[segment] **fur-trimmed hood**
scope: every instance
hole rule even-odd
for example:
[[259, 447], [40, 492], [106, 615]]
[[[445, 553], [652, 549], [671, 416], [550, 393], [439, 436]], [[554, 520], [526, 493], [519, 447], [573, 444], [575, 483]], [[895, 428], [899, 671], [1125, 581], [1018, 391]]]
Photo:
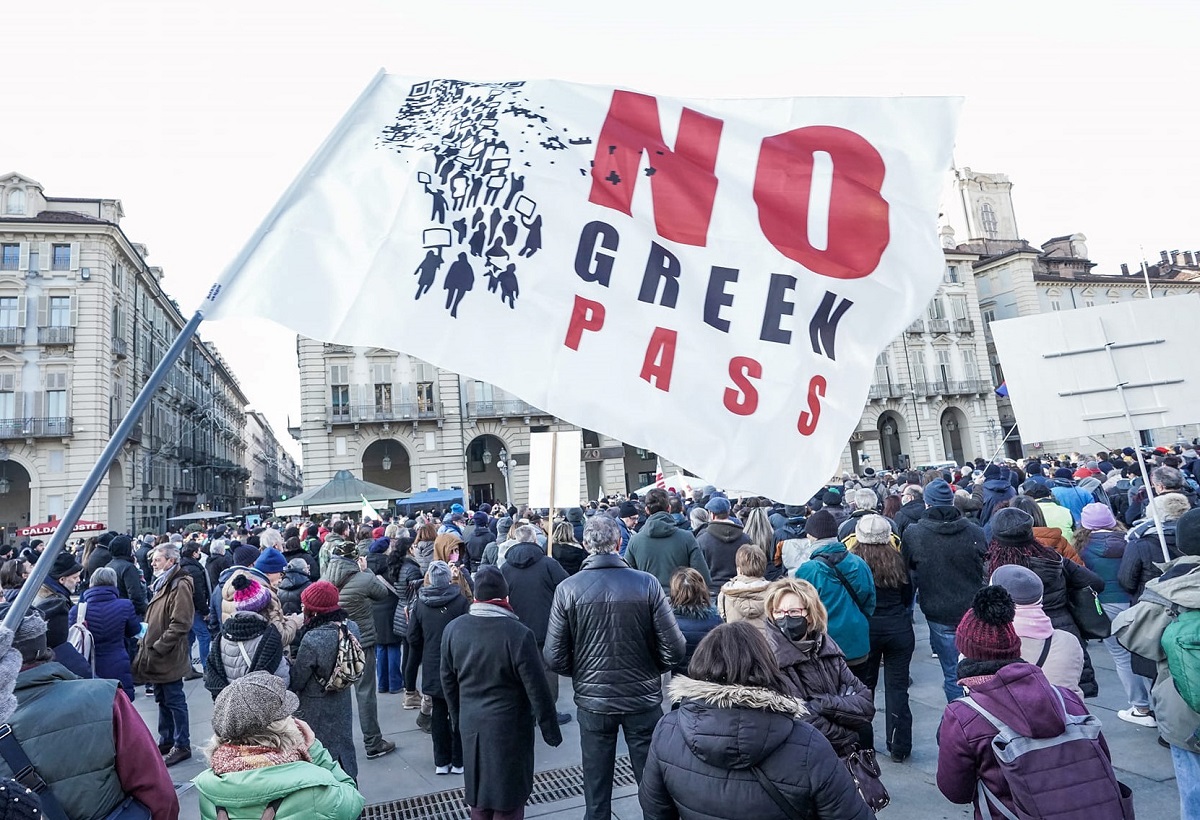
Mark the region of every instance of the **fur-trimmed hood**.
[[669, 689], [672, 700], [682, 701], [678, 713], [678, 726], [684, 742], [696, 757], [715, 767], [723, 769], [747, 769], [759, 764], [787, 742], [800, 719], [808, 712], [801, 700], [764, 689], [704, 682], [678, 676], [671, 681]]

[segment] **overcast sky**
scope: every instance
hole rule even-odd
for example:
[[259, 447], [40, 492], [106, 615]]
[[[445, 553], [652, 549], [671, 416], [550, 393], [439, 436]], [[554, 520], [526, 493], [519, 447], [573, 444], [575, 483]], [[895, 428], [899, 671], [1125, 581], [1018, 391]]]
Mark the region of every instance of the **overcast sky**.
[[[1036, 245], [1055, 235], [1083, 232], [1099, 273], [1166, 249], [1200, 249], [1196, 201], [1200, 188], [1199, 73], [1195, 60], [1200, 3], [1050, 2], [710, 2], [656, 0], [464, 2], [460, 0], [193, 2], [57, 1], [6, 6], [3, 51], [6, 76], [0, 143], [0, 172], [18, 171], [40, 181], [48, 196], [119, 197], [127, 214], [122, 226], [165, 271], [164, 287], [190, 312], [353, 99], [380, 67], [397, 74], [482, 80], [552, 78], [613, 85], [678, 96], [959, 95], [967, 98], [955, 153], [958, 165], [1011, 176], [1020, 233]], [[285, 428], [300, 419], [294, 336], [270, 323], [215, 323], [201, 329], [231, 363], [254, 407], [266, 411], [278, 437], [298, 453]]]

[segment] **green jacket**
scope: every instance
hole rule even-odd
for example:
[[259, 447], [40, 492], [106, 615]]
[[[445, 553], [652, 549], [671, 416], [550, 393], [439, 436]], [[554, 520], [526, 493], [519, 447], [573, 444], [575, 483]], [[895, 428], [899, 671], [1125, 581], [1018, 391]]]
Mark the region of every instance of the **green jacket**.
[[276, 815], [276, 820], [357, 820], [365, 803], [354, 782], [331, 757], [320, 741], [315, 740], [308, 750], [313, 762], [302, 761], [219, 775], [208, 768], [193, 780], [198, 791], [201, 816], [205, 820], [215, 820], [217, 807], [222, 806], [227, 810], [230, 820], [260, 820], [272, 800], [283, 798]]
[[360, 644], [365, 650], [374, 647], [378, 641], [374, 618], [374, 602], [388, 599], [391, 590], [381, 579], [369, 570], [360, 570], [356, 560], [333, 556], [321, 576], [339, 589], [339, 605], [357, 625], [360, 631]]
[[1142, 599], [1129, 609], [1119, 614], [1113, 621], [1112, 632], [1123, 647], [1156, 662], [1157, 676], [1151, 692], [1151, 707], [1154, 711], [1160, 735], [1171, 745], [1200, 754], [1200, 714], [1193, 712], [1176, 690], [1161, 643], [1163, 632], [1173, 620], [1168, 609], [1172, 604], [1189, 609], [1200, 609], [1200, 556], [1183, 556], [1161, 566], [1164, 571], [1162, 576], [1147, 583]]
[[625, 556], [626, 563], [631, 567], [648, 573], [657, 577], [664, 591], [669, 591], [671, 578], [676, 569], [690, 566], [703, 576], [706, 586], [712, 585], [710, 570], [706, 560], [690, 530], [679, 528], [669, 513], [657, 512], [648, 517], [642, 529], [631, 536]]

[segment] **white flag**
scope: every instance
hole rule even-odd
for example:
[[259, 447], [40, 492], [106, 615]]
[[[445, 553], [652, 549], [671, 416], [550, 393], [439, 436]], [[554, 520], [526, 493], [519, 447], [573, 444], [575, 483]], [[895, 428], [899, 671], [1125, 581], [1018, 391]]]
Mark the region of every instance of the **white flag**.
[[928, 304], [945, 267], [936, 231], [939, 196], [950, 159], [959, 101], [947, 98], [809, 98], [713, 100], [659, 98], [620, 89], [547, 81], [484, 83], [380, 75], [362, 95], [210, 292], [203, 311], [210, 318], [266, 317], [313, 339], [398, 350], [467, 376], [488, 381], [557, 417], [687, 464], [719, 485], [742, 487], [787, 502], [804, 502], [832, 472], [863, 410], [876, 355]]
[[364, 523], [368, 521], [380, 520], [380, 516], [370, 503], [365, 496], [359, 495], [362, 498], [363, 504], [361, 511], [361, 522]]

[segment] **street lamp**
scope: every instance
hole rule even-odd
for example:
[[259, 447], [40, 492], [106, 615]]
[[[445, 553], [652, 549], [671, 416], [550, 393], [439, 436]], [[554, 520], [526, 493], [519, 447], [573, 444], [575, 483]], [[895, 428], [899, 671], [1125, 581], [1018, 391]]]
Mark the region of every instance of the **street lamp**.
[[392, 461], [390, 458], [389, 449], [388, 445], [385, 445], [385, 454], [381, 462], [381, 466], [384, 471], [390, 471], [392, 465]]
[[[516, 466], [515, 459], [510, 460], [509, 455], [505, 449], [501, 448], [499, 452], [499, 460], [497, 465], [504, 479], [506, 494], [506, 501], [510, 506], [512, 503], [512, 498], [510, 486], [510, 470]], [[484, 452], [485, 463], [490, 460], [490, 453]]]
[[485, 466], [490, 464], [492, 460], [493, 456], [489, 449], [485, 448], [485, 449], [481, 455], [482, 462]]

